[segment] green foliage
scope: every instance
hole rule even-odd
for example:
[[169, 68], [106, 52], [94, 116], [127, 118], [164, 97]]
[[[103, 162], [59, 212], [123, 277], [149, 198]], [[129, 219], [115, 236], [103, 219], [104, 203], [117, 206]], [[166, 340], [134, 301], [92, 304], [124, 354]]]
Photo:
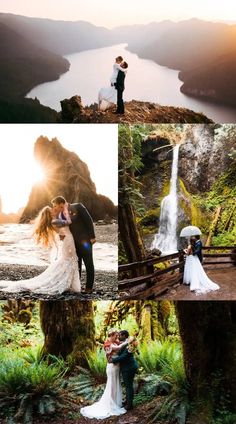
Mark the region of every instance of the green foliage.
[[73, 396], [80, 396], [87, 400], [88, 400], [92, 403], [100, 398], [105, 388], [105, 381], [102, 382], [97, 380], [93, 375], [91, 371], [81, 367], [77, 367], [77, 372], [75, 376], [69, 378], [68, 382], [67, 389]]
[[220, 415], [220, 416], [212, 420], [210, 424], [235, 424], [236, 420], [236, 414], [234, 414], [228, 411], [224, 410]]
[[152, 400], [157, 396], [160, 395], [166, 395], [170, 393], [171, 389], [171, 385], [167, 382], [162, 379], [159, 375], [155, 374], [151, 374], [145, 375], [147, 374], [143, 375], [142, 375], [138, 382], [138, 393], [135, 397], [134, 402], [135, 406], [139, 405]]
[[43, 361], [39, 362], [29, 363], [25, 362], [22, 358], [6, 359], [0, 363], [0, 413], [2, 417], [7, 417], [9, 422], [16, 424], [20, 422], [27, 424], [32, 423], [34, 414], [45, 415], [49, 415], [54, 414], [60, 410], [63, 399], [61, 389], [62, 379], [64, 372], [59, 365], [49, 365]]
[[106, 369], [107, 361], [104, 349], [98, 347], [95, 351], [91, 351], [86, 357], [91, 375], [97, 380], [101, 381], [105, 381], [106, 379]]
[[34, 320], [31, 325], [26, 328], [24, 324], [19, 322], [11, 323], [4, 321], [0, 321], [0, 346], [5, 347], [12, 349], [19, 349], [19, 347], [23, 347], [29, 345], [34, 345], [42, 342], [43, 338], [42, 331], [41, 332], [39, 321]]
[[125, 203], [131, 203], [136, 209], [140, 213], [144, 210], [143, 197], [140, 191], [140, 184], [136, 178], [135, 174], [140, 171], [143, 166], [142, 162], [141, 145], [143, 139], [149, 130], [149, 126], [145, 125], [136, 125], [132, 126], [124, 125], [119, 125], [119, 176], [120, 178], [119, 183], [120, 204]]
[[176, 341], [171, 343], [168, 339], [162, 342], [160, 341], [154, 341], [150, 343], [141, 345], [139, 350], [140, 354], [138, 360], [141, 366], [145, 372], [150, 373], [159, 373], [162, 371], [163, 365], [167, 363], [170, 364], [178, 364], [178, 363], [182, 364], [182, 353], [180, 343]]
[[148, 345], [141, 346], [140, 351], [140, 362], [145, 371], [158, 376], [155, 381], [151, 375], [152, 383], [150, 386], [150, 395], [165, 395], [165, 399], [163, 403], [154, 408], [150, 416], [150, 422], [164, 422], [167, 420], [175, 422], [174, 420], [180, 424], [185, 424], [187, 413], [189, 407], [188, 394], [188, 386], [185, 374], [181, 348], [180, 343], [167, 341], [163, 342], [154, 342]]

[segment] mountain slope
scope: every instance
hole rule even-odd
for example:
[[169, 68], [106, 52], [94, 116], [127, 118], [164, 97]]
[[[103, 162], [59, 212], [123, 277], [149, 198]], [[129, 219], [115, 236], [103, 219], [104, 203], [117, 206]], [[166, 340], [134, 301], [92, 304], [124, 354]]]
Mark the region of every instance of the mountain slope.
[[39, 47], [46, 49], [58, 54], [63, 55], [90, 49], [102, 47], [113, 44], [113, 39], [110, 30], [102, 27], [98, 27], [87, 22], [81, 21], [74, 22], [68, 21], [59, 21], [41, 18], [34, 18], [10, 14], [6, 14], [0, 13], [0, 22], [4, 24]]
[[228, 25], [221, 23], [206, 22], [195, 19], [190, 19], [192, 20], [180, 22], [166, 28], [166, 31], [148, 45], [144, 39], [137, 48], [132, 41], [130, 47], [142, 57], [156, 61], [158, 64], [181, 71], [179, 77], [184, 83], [181, 89], [185, 94], [192, 95], [234, 106], [236, 105], [235, 75], [236, 65], [236, 25]]
[[69, 68], [69, 63], [67, 60], [60, 56], [38, 47], [3, 24], [0, 24], [0, 37], [1, 41], [0, 48], [0, 59], [1, 63], [0, 70], [0, 97], [4, 99], [23, 96], [36, 85], [43, 82], [58, 79], [61, 73], [66, 72]]
[[232, 106], [236, 106], [236, 81], [235, 77], [236, 73], [236, 50], [230, 54], [221, 56], [211, 63], [192, 70], [180, 72], [179, 77], [184, 83], [181, 88], [182, 92], [188, 95], [213, 100], [220, 103], [224, 103]]

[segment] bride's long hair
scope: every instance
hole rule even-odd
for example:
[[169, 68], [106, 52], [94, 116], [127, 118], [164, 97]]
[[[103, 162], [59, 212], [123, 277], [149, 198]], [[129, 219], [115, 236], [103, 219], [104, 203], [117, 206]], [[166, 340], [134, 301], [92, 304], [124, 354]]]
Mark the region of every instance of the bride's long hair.
[[35, 224], [33, 233], [35, 240], [37, 244], [41, 243], [43, 246], [47, 247], [51, 247], [55, 242], [55, 229], [53, 228], [52, 221], [51, 209], [49, 206], [45, 206], [39, 213], [35, 221]]

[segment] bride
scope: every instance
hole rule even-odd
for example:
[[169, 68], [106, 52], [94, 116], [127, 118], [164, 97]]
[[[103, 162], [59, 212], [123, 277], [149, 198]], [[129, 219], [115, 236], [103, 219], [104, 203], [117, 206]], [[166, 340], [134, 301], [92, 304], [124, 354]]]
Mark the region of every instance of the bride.
[[85, 417], [89, 418], [104, 419], [114, 415], [118, 416], [119, 415], [126, 413], [126, 409], [122, 407], [122, 393], [120, 377], [120, 366], [111, 362], [112, 357], [116, 355], [118, 351], [128, 344], [129, 344], [130, 340], [120, 343], [118, 339], [118, 330], [111, 329], [108, 334], [108, 340], [104, 343], [104, 347], [108, 363], [106, 368], [107, 380], [105, 390], [100, 400], [92, 405], [81, 408], [80, 413]]
[[185, 251], [186, 255], [187, 255], [184, 270], [184, 275], [183, 280], [184, 284], [190, 284], [190, 291], [194, 291], [198, 294], [203, 294], [208, 292], [217, 290], [220, 288], [217, 284], [210, 280], [210, 279], [205, 272], [203, 267], [197, 255], [194, 255], [193, 253], [195, 249], [195, 245], [196, 241], [195, 237], [190, 237], [190, 244]]
[[127, 69], [123, 67], [123, 59], [120, 55], [115, 59], [115, 63], [113, 65], [113, 72], [110, 80], [111, 84], [110, 86], [101, 88], [98, 94], [98, 106], [99, 110], [104, 111], [105, 111], [117, 103], [117, 91], [115, 87], [116, 80], [118, 75], [118, 72], [121, 71], [125, 73], [127, 72]]
[[[12, 281], [4, 280], [0, 280], [0, 291], [9, 292], [15, 292], [30, 291], [34, 293], [44, 294], [60, 294], [66, 291], [79, 292], [81, 291], [81, 287], [78, 266], [78, 259], [76, 253], [74, 241], [73, 237], [69, 229], [70, 219], [68, 210], [65, 207], [64, 214], [65, 219], [55, 219], [52, 208], [46, 205], [40, 212], [36, 220], [34, 232], [36, 243], [40, 243], [46, 248], [51, 247], [51, 248], [55, 247], [57, 252], [57, 257], [53, 260], [45, 271], [36, 277], [25, 280]], [[63, 223], [64, 227], [60, 227]]]

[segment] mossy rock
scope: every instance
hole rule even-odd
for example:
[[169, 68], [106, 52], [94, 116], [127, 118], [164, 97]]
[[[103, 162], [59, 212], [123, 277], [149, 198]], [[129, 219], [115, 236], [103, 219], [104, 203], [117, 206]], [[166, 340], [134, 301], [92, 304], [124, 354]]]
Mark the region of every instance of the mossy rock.
[[144, 216], [138, 219], [138, 221], [141, 225], [142, 226], [157, 225], [157, 222], [159, 218], [160, 212], [160, 208], [158, 207], [154, 209], [152, 209], [147, 211]]

